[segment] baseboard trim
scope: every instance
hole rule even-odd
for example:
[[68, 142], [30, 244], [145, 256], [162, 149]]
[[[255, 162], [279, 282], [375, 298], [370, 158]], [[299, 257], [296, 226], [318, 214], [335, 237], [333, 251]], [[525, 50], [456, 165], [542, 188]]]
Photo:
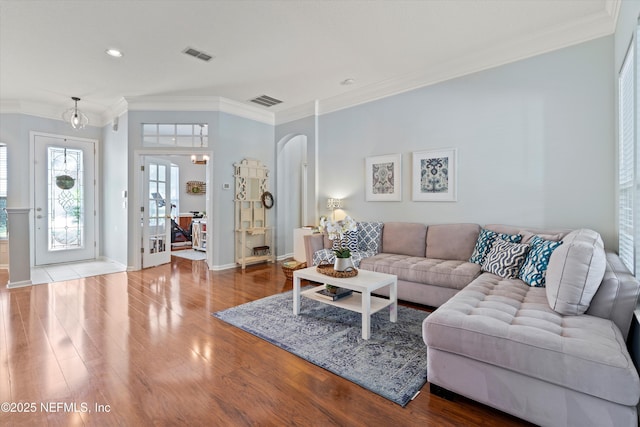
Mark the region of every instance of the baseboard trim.
[[32, 286], [32, 281], [30, 280], [25, 280], [23, 281], [15, 282], [11, 282], [7, 283], [6, 287], [9, 289], [19, 288], [23, 287]]

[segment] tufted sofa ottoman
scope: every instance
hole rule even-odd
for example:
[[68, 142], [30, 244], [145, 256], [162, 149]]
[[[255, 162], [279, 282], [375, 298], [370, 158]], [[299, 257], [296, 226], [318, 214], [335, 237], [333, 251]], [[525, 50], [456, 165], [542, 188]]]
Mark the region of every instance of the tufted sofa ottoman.
[[[504, 279], [492, 274], [484, 273], [428, 317], [423, 324], [423, 336], [428, 348], [428, 364], [429, 382], [540, 425], [611, 426], [637, 426], [636, 404], [640, 398], [640, 383], [637, 372], [627, 351], [624, 336], [612, 320], [590, 315], [562, 315], [550, 308], [545, 288], [531, 287], [517, 279]], [[617, 257], [609, 256], [609, 273], [615, 275], [616, 267]], [[614, 292], [624, 292], [618, 277]]]

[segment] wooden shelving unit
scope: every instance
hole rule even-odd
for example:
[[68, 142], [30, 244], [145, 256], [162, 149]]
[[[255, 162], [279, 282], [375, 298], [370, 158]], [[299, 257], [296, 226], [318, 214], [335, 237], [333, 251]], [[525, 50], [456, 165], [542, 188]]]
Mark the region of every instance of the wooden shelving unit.
[[235, 232], [236, 236], [235, 249], [235, 255], [236, 263], [240, 264], [243, 269], [249, 264], [268, 261], [275, 262], [275, 257], [273, 240], [274, 236], [273, 228], [268, 225], [267, 209], [260, 198], [268, 189], [268, 169], [258, 160], [245, 159], [235, 165]]
[[207, 241], [207, 223], [206, 219], [196, 219], [192, 221], [192, 248], [195, 250], [206, 251]]

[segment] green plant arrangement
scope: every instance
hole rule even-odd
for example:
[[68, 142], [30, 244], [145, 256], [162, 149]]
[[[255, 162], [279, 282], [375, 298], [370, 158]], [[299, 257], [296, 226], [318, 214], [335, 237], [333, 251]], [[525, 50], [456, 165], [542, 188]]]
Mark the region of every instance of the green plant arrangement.
[[350, 258], [351, 256], [351, 252], [349, 248], [345, 247], [341, 247], [341, 248], [332, 250], [337, 258]]

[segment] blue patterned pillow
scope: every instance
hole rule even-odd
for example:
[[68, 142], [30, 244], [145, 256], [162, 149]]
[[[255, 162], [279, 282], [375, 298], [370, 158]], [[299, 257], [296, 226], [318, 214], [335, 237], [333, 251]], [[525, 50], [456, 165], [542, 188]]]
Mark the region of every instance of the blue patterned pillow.
[[559, 241], [552, 241], [546, 240], [536, 235], [531, 239], [530, 243], [531, 249], [519, 273], [519, 277], [526, 283], [534, 287], [544, 287], [546, 272], [551, 254], [563, 242]]
[[518, 243], [522, 240], [522, 236], [518, 234], [516, 235], [505, 234], [503, 233], [499, 234], [493, 231], [482, 228], [481, 230], [469, 262], [470, 262], [482, 265], [494, 242], [498, 238], [508, 242]]
[[376, 254], [380, 252], [383, 223], [381, 222], [358, 222], [359, 238], [360, 251], [372, 251]]
[[525, 260], [530, 247], [528, 244], [511, 243], [500, 239], [496, 239], [493, 244], [482, 265], [482, 270], [499, 276], [505, 278], [516, 278]]
[[354, 231], [347, 231], [343, 236], [343, 240], [337, 239], [333, 239], [332, 249], [338, 249], [346, 247], [352, 251], [356, 251], [359, 249], [358, 238], [358, 230]]

